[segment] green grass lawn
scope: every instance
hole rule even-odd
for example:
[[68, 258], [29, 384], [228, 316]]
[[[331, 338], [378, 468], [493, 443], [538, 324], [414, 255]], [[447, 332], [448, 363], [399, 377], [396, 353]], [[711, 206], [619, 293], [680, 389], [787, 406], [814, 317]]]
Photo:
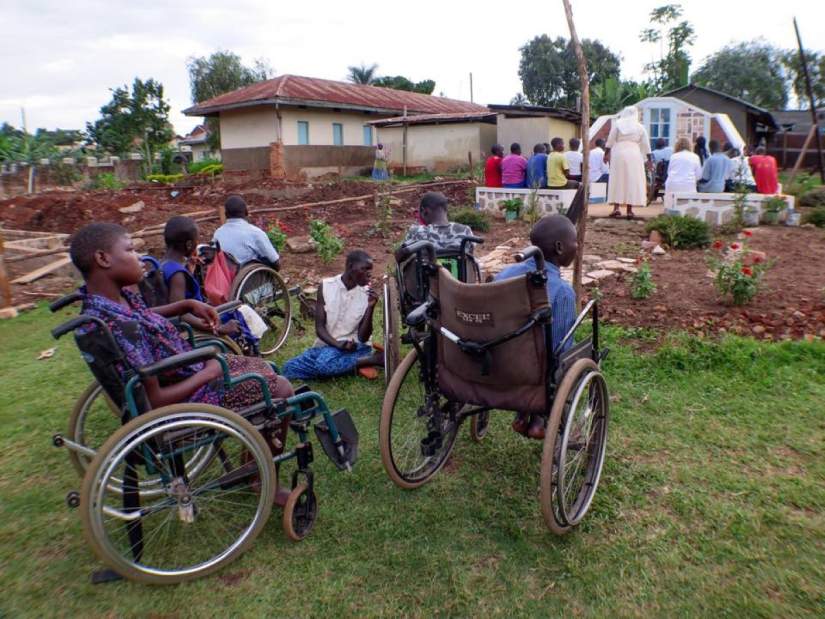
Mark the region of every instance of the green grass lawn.
[[[604, 366], [612, 392], [612, 414], [605, 471], [593, 507], [581, 527], [565, 538], [554, 537], [543, 525], [537, 500], [540, 446], [509, 431], [510, 414], [497, 414], [485, 443], [474, 445], [463, 427], [451, 464], [430, 484], [414, 492], [397, 489], [382, 470], [376, 435], [384, 383], [344, 379], [318, 386], [333, 408], [348, 407], [360, 428], [362, 453], [353, 474], [338, 473], [317, 448], [315, 468], [321, 514], [310, 537], [298, 544], [286, 540], [277, 510], [252, 550], [216, 576], [184, 585], [160, 588], [122, 582], [92, 586], [88, 575], [100, 566], [83, 541], [79, 515], [64, 506], [64, 493], [81, 485], [64, 452], [51, 446], [51, 434], [63, 431], [71, 405], [90, 379], [70, 337], [59, 342], [53, 359], [36, 361], [38, 351], [55, 346], [48, 329], [73, 313], [68, 310], [56, 318], [42, 308], [0, 325], [0, 616], [523, 616], [788, 617], [825, 615], [825, 346], [822, 342], [769, 344], [741, 338], [714, 343], [676, 338], [652, 355], [636, 350], [645, 333], [606, 329], [612, 353]], [[307, 337], [291, 339], [286, 355], [311, 342]]]

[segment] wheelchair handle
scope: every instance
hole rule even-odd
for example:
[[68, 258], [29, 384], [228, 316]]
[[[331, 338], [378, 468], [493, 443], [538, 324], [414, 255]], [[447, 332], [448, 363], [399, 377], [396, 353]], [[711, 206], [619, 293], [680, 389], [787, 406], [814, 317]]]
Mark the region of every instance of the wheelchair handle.
[[58, 339], [68, 333], [73, 331], [86, 324], [94, 323], [101, 327], [111, 338], [111, 334], [106, 324], [99, 318], [81, 314], [81, 315], [73, 319], [54, 328], [51, 332], [54, 339]]
[[57, 299], [49, 305], [49, 310], [53, 313], [58, 311], [69, 305], [81, 300], [83, 297], [82, 293], [78, 290]]
[[536, 270], [543, 273], [545, 269], [545, 262], [544, 257], [540, 249], [532, 245], [526, 247], [514, 255], [516, 262], [523, 262], [531, 258], [534, 259], [536, 266]]
[[427, 254], [431, 264], [436, 263], [436, 252], [434, 246], [430, 241], [415, 241], [411, 244], [401, 248], [409, 255], [416, 254], [423, 251]]

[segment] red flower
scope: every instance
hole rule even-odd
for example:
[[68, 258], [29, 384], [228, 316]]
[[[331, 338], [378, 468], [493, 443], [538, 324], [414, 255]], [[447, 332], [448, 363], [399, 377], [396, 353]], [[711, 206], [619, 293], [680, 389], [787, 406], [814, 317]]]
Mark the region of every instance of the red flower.
[[753, 257], [753, 260], [754, 264], [758, 264], [763, 262], [764, 260], [761, 256], [757, 255]]
[[718, 240], [717, 240], [712, 244], [713, 249], [720, 250], [722, 249], [723, 245], [722, 241]]
[[746, 237], [752, 237], [753, 235], [752, 231], [748, 230], [744, 230], [742, 234]]
[[742, 267], [741, 271], [743, 275], [747, 276], [749, 277], [753, 275], [753, 270], [749, 267]]
[[734, 251], [736, 251], [740, 249], [741, 245], [738, 243], [733, 243], [730, 245], [730, 249]]

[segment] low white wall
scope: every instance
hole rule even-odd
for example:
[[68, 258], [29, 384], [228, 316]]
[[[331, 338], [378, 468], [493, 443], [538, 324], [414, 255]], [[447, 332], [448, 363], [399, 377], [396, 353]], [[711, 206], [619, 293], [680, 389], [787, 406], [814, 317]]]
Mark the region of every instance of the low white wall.
[[[664, 199], [665, 213], [672, 213], [704, 220], [711, 225], [716, 226], [728, 223], [735, 219], [736, 205], [736, 194], [732, 193], [666, 193]], [[759, 214], [760, 221], [764, 219], [764, 201], [777, 196], [751, 193], [747, 195], [744, 205], [744, 209], [755, 209]], [[795, 200], [793, 196], [787, 195], [781, 195], [788, 206], [779, 215], [779, 221], [785, 221], [789, 212], [794, 210]]]
[[538, 190], [501, 188], [476, 187], [476, 202], [481, 210], [497, 214], [503, 213], [500, 207], [502, 201], [514, 198], [521, 198], [526, 209], [531, 195], [535, 191], [538, 201], [538, 207], [541, 214], [563, 213], [568, 210], [576, 194], [576, 190]]

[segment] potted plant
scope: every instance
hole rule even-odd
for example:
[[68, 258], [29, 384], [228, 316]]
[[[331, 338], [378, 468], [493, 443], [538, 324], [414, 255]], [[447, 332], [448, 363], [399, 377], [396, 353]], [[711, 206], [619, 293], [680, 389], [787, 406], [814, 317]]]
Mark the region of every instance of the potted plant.
[[504, 200], [499, 203], [499, 208], [505, 212], [505, 221], [509, 222], [518, 219], [523, 205], [522, 198], [509, 198], [511, 199]]
[[763, 218], [766, 223], [772, 225], [778, 223], [780, 212], [787, 208], [787, 204], [784, 198], [777, 196], [773, 196], [763, 201]]

